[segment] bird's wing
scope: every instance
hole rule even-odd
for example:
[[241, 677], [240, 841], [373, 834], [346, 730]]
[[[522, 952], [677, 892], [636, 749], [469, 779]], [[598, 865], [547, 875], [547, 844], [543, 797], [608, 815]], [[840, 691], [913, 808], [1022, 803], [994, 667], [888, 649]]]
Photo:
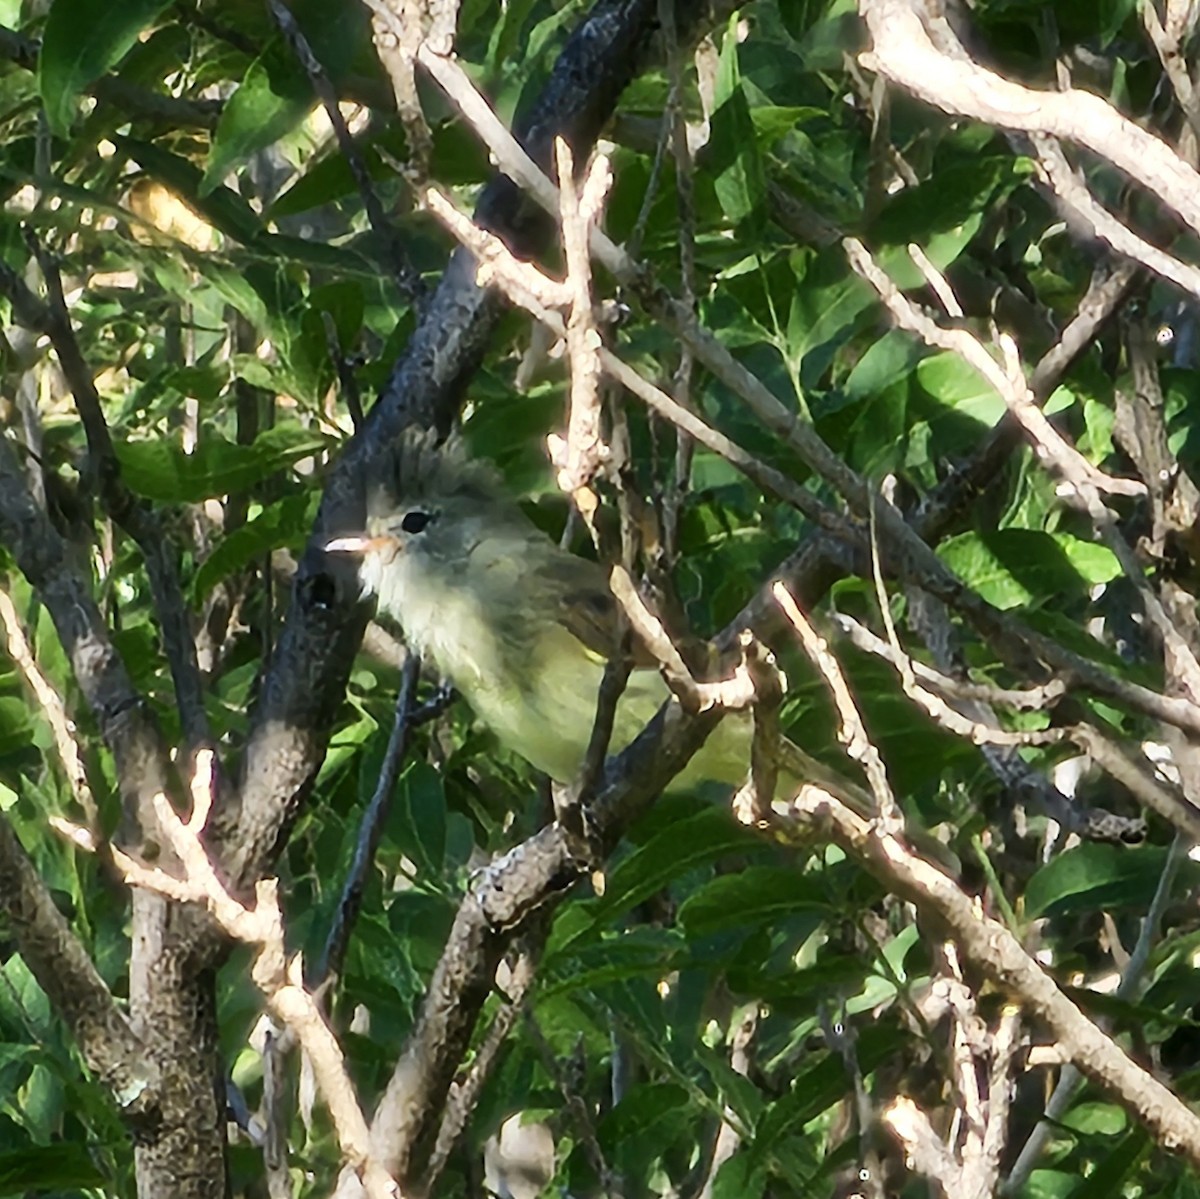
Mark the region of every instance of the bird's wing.
[[[591, 652], [607, 661], [620, 650], [618, 606], [608, 584], [606, 573], [598, 564], [563, 552], [547, 555], [539, 571], [556, 598], [555, 619]], [[657, 666], [656, 661], [636, 637], [631, 642], [630, 650], [635, 668]]]

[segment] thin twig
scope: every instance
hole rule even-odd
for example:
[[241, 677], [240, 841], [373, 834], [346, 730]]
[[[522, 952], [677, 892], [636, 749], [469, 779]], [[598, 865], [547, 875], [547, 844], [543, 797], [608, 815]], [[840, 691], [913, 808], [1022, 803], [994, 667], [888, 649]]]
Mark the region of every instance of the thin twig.
[[314, 990], [321, 989], [340, 973], [354, 923], [360, 910], [365, 884], [390, 812], [396, 781], [407, 754], [412, 732], [421, 716], [426, 721], [441, 710], [437, 705], [422, 712], [415, 707], [415, 696], [420, 667], [419, 657], [410, 652], [404, 662], [391, 731], [374, 791], [362, 818], [350, 867], [344, 881], [332, 924], [308, 982]]
[[952, 319], [963, 319], [964, 313], [961, 304], [945, 277], [937, 268], [919, 245], [912, 243], [907, 248], [909, 255], [922, 274], [947, 313]]
[[[694, 313], [696, 309], [695, 214], [692, 159], [682, 101], [683, 89], [682, 59], [675, 22], [675, 0], [659, 0], [659, 9], [667, 50], [667, 62], [671, 86], [664, 118], [670, 129], [670, 140], [674, 158], [680, 274], [680, 303]], [[689, 487], [694, 446], [691, 437], [677, 426], [674, 471], [663, 500], [663, 545], [668, 565], [673, 564], [678, 554], [679, 523], [685, 495]], [[680, 355], [672, 386], [673, 398], [685, 410], [691, 410], [691, 383], [694, 367], [694, 356], [690, 347], [685, 343], [680, 346]]]
[[544, 1036], [533, 1012], [526, 1011], [526, 1023], [530, 1037], [546, 1071], [554, 1081], [561, 1095], [573, 1127], [583, 1146], [590, 1164], [597, 1175], [602, 1193], [607, 1199], [621, 1199], [622, 1193], [619, 1180], [610, 1167], [600, 1142], [591, 1109], [585, 1099], [572, 1086], [560, 1060], [554, 1053]]
[[[323, 66], [315, 54], [291, 10], [280, 0], [267, 0], [273, 17], [306, 73], [328, 117], [342, 155], [351, 171], [371, 227], [384, 241], [391, 259], [393, 276], [400, 290], [412, 304], [418, 306], [424, 297], [425, 289], [418, 272], [412, 264], [394, 223], [388, 220], [374, 187], [365, 163], [341, 113], [336, 92]], [[343, 393], [349, 407], [351, 398], [343, 379]], [[361, 427], [361, 407], [355, 419], [355, 428]], [[339, 365], [339, 378], [343, 372]]]
[[[722, 1165], [732, 1157], [743, 1141], [743, 1133], [732, 1107], [727, 1103], [722, 1110], [722, 1116], [703, 1184], [699, 1192], [699, 1199], [713, 1199], [716, 1179]], [[750, 1075], [755, 1036], [758, 1025], [759, 1010], [757, 1002], [751, 1002], [734, 1015], [728, 1036], [730, 1050], [729, 1065], [734, 1074], [744, 1077]]]
[[839, 665], [824, 639], [819, 636], [784, 585], [777, 582], [773, 588], [775, 598], [800, 638], [803, 647], [832, 694], [839, 719], [838, 736], [848, 755], [862, 766], [875, 799], [877, 818], [890, 834], [903, 829], [903, 818], [900, 813], [879, 751], [869, 736]]
[[830, 1011], [828, 1003], [821, 1003], [819, 1017], [826, 1044], [840, 1057], [852, 1088], [854, 1130], [858, 1139], [857, 1190], [865, 1199], [884, 1199], [881, 1164], [873, 1145], [873, 1133], [877, 1123], [875, 1110], [857, 1055], [855, 1029], [848, 1023], [844, 1007], [836, 1016]]
[[1060, 727], [1041, 730], [1008, 731], [979, 719], [971, 719], [950, 705], [938, 695], [918, 684], [912, 661], [901, 647], [892, 616], [883, 576], [873, 518], [871, 546], [871, 569], [876, 598], [887, 635], [889, 650], [888, 658], [896, 667], [903, 691], [939, 725], [977, 745], [993, 745], [1010, 746], [1056, 744], [1064, 739], [1065, 733]]
[[[359, 432], [364, 426], [364, 413], [356, 377], [347, 357], [342, 351], [335, 321], [331, 313], [322, 310], [322, 319], [325, 332], [327, 349], [337, 374], [341, 396], [351, 417], [352, 426], [355, 432]], [[273, 4], [280, 0], [272, 0]]]
[[24, 676], [50, 725], [57, 753], [76, 801], [83, 812], [89, 828], [95, 832], [99, 827], [97, 807], [87, 779], [86, 769], [75, 736], [75, 726], [68, 716], [61, 698], [42, 673], [25, 636], [16, 608], [7, 592], [0, 588], [0, 622], [4, 627], [7, 651]]
[[1160, 22], [1153, 0], [1140, 0], [1138, 5], [1144, 26], [1155, 48], [1190, 132], [1193, 149], [1200, 141], [1200, 99], [1190, 74], [1181, 39], [1186, 30], [1186, 17], [1181, 21], [1177, 13], [1174, 20], [1169, 18], [1170, 31]]
[[914, 677], [945, 695], [955, 699], [975, 701], [1029, 711], [1042, 711], [1053, 708], [1067, 693], [1067, 687], [1056, 677], [1039, 686], [1024, 688], [1005, 688], [989, 684], [976, 684], [955, 679], [908, 655], [845, 613], [833, 613], [831, 619], [850, 639], [857, 648], [881, 658], [900, 670], [910, 670]]

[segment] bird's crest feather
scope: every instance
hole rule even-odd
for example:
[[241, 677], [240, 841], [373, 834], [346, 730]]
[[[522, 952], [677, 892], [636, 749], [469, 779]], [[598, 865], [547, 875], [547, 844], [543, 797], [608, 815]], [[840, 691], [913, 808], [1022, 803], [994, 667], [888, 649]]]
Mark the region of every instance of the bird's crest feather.
[[373, 511], [391, 511], [400, 503], [443, 501], [452, 498], [465, 498], [491, 505], [503, 500], [504, 493], [496, 471], [490, 463], [470, 456], [462, 439], [454, 435], [439, 445], [436, 431], [414, 428], [405, 429], [395, 445], [387, 451], [380, 464], [379, 481], [370, 493], [369, 506]]

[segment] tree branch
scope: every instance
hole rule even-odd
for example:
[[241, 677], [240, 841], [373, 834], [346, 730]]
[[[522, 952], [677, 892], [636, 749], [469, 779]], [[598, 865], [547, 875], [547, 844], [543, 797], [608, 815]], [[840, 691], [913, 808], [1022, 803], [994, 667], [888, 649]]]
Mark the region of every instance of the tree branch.
[[1200, 233], [1200, 175], [1159, 138], [1134, 124], [1096, 94], [1074, 89], [1059, 92], [1026, 88], [965, 58], [953, 58], [938, 49], [909, 0], [860, 0], [859, 8], [874, 42], [871, 50], [859, 56], [863, 65], [945, 112], [966, 116], [1000, 128], [1052, 136], [1079, 144], [1101, 156], [1154, 193], [1195, 231]]
[[0, 898], [22, 956], [49, 999], [54, 1011], [65, 1021], [87, 1063], [114, 1095], [123, 1116], [134, 1125], [152, 1119], [161, 1100], [162, 1074], [120, 1010], [86, 950], [60, 912], [6, 817], [0, 817]]
[[1113, 1097], [1161, 1142], [1180, 1152], [1193, 1167], [1200, 1167], [1200, 1117], [1158, 1080], [1131, 1060], [1112, 1039], [1090, 1021], [1025, 951], [1005, 926], [988, 916], [950, 878], [911, 851], [897, 838], [882, 832], [827, 791], [807, 784], [792, 803], [775, 803], [768, 823], [773, 831], [791, 841], [803, 829], [824, 831], [856, 858], [890, 890], [915, 904], [918, 909], [946, 929], [962, 953], [1048, 1028], [1065, 1053], [1085, 1075]]

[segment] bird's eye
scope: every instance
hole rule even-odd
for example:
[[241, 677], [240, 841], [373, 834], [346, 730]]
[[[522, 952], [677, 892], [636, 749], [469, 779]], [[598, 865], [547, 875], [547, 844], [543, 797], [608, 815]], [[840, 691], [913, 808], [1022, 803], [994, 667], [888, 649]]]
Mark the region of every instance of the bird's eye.
[[401, 520], [401, 528], [403, 532], [411, 534], [419, 534], [426, 528], [433, 518], [431, 513], [419, 510], [415, 510], [406, 513]]

